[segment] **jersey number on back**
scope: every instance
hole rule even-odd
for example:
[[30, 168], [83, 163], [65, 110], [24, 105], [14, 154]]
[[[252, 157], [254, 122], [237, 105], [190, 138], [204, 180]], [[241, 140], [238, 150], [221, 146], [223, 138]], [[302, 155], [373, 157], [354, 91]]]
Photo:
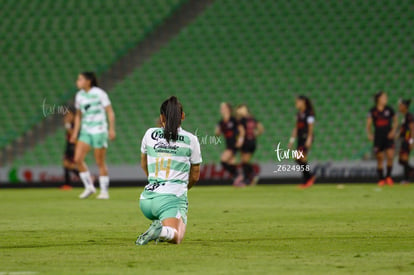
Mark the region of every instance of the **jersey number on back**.
[[166, 163], [166, 166], [164, 166], [164, 159], [162, 158], [156, 158], [155, 167], [155, 177], [159, 177], [158, 176], [159, 171], [165, 171], [166, 175], [166, 180], [169, 176], [170, 169], [171, 163], [171, 159], [168, 159]]

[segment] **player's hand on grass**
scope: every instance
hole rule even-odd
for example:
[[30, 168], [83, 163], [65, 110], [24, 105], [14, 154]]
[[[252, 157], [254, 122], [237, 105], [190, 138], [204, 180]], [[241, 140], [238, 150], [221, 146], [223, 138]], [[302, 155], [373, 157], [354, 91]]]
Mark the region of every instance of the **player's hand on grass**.
[[368, 134], [368, 138], [371, 142], [372, 140], [373, 142], [374, 138], [372, 134]]
[[113, 130], [109, 130], [109, 140], [111, 140], [111, 141], [115, 139], [116, 135], [115, 131]]

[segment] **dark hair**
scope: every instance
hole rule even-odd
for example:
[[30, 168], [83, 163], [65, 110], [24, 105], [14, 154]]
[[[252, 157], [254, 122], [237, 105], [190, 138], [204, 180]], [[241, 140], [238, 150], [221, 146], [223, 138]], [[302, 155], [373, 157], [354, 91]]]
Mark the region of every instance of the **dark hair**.
[[76, 109], [75, 106], [71, 105], [70, 105], [66, 107], [68, 108], [67, 109], [70, 113], [75, 114], [76, 113]]
[[305, 106], [306, 110], [307, 111], [314, 116], [315, 116], [315, 111], [313, 105], [311, 101], [308, 97], [303, 95], [299, 95], [297, 98], [304, 101], [305, 102]]
[[411, 103], [411, 99], [400, 99], [399, 102], [404, 105], [408, 108], [409, 107]]
[[91, 87], [96, 86], [98, 86], [98, 83], [96, 75], [94, 72], [83, 72], [80, 74], [86, 78], [86, 79], [90, 81]]
[[374, 100], [375, 104], [377, 104], [379, 99], [384, 93], [383, 91], [381, 91], [377, 92], [374, 96]]
[[164, 128], [164, 138], [169, 142], [171, 140], [176, 141], [178, 138], [178, 129], [181, 123], [182, 113], [183, 113], [183, 109], [181, 104], [175, 96], [171, 96], [171, 97], [163, 102], [160, 108], [160, 114], [165, 116], [165, 120], [166, 120]]

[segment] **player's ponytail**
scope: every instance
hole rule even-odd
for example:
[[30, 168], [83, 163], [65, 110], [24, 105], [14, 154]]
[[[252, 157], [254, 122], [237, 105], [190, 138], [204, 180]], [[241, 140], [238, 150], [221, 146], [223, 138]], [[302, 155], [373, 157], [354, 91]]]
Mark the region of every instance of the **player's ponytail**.
[[98, 83], [96, 75], [94, 72], [84, 72], [80, 74], [85, 78], [90, 81], [91, 88], [92, 87], [97, 87], [98, 85]]
[[181, 120], [183, 111], [182, 105], [175, 96], [171, 96], [171, 97], [163, 102], [160, 109], [160, 113], [165, 117], [164, 133], [164, 137], [169, 143], [171, 140], [176, 141], [178, 138], [178, 129], [181, 124]]
[[312, 115], [315, 116], [315, 110], [313, 105], [312, 102], [309, 97], [302, 95], [301, 95], [297, 97], [305, 102], [305, 107], [307, 112]]

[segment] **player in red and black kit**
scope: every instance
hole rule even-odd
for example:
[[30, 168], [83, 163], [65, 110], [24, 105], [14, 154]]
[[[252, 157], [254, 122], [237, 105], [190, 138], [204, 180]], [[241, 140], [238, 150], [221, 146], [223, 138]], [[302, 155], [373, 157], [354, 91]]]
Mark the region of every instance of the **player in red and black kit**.
[[222, 102], [220, 106], [220, 111], [222, 118], [216, 127], [215, 133], [217, 136], [222, 135], [224, 136], [226, 143], [226, 148], [221, 156], [221, 163], [224, 169], [229, 172], [233, 179], [234, 180], [233, 185], [236, 186], [242, 186], [243, 176], [241, 175], [237, 175], [237, 168], [235, 164], [235, 155], [238, 149], [242, 146], [244, 139], [244, 130], [243, 128], [232, 114], [232, 108], [230, 104], [226, 102]]
[[243, 127], [245, 132], [244, 142], [241, 148], [241, 162], [243, 171], [244, 179], [244, 183], [249, 185], [253, 185], [257, 184], [258, 176], [254, 172], [253, 166], [250, 161], [256, 149], [256, 141], [257, 137], [263, 133], [264, 129], [263, 125], [254, 118], [251, 114], [246, 104], [242, 104], [237, 107], [236, 112], [237, 118], [239, 122]]
[[[377, 168], [379, 180], [377, 185], [382, 186], [385, 184], [393, 185], [393, 181], [391, 177], [394, 153], [394, 139], [398, 124], [397, 117], [393, 109], [387, 105], [388, 99], [387, 95], [381, 91], [374, 95], [374, 98], [376, 106], [371, 109], [368, 115], [366, 126], [366, 129], [369, 140], [374, 142], [374, 153], [376, 154], [377, 162]], [[386, 177], [384, 178], [383, 172], [384, 150], [387, 161]], [[372, 135], [372, 124], [375, 130], [374, 135]]]
[[414, 147], [414, 118], [413, 114], [409, 113], [409, 108], [411, 101], [410, 99], [404, 100], [400, 99], [399, 104], [399, 112], [404, 115], [401, 125], [400, 132], [401, 145], [399, 155], [399, 162], [403, 167], [404, 171], [404, 175], [403, 179], [402, 184], [407, 184], [409, 181], [409, 177], [414, 168], [409, 165], [409, 157], [411, 149]]
[[314, 184], [316, 177], [311, 173], [309, 165], [307, 159], [307, 154], [311, 147], [314, 137], [314, 132], [315, 114], [313, 106], [311, 101], [308, 97], [301, 95], [296, 98], [295, 106], [298, 111], [296, 121], [296, 125], [293, 130], [289, 143], [289, 148], [292, 148], [294, 142], [297, 137], [297, 150], [303, 152], [303, 156], [295, 161], [300, 165], [303, 175], [304, 183], [299, 186], [301, 188], [306, 188], [310, 187]]
[[71, 188], [71, 179], [70, 174], [71, 172], [78, 176], [79, 174], [76, 166], [74, 162], [75, 143], [71, 143], [70, 140], [74, 127], [75, 110], [73, 107], [69, 107], [68, 111], [64, 117], [64, 124], [66, 131], [66, 142], [63, 163], [65, 183], [64, 188]]

